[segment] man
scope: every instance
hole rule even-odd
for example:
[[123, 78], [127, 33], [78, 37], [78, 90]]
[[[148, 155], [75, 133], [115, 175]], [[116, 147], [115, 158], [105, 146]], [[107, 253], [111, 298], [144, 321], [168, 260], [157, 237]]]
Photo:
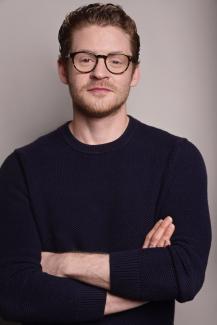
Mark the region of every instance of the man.
[[210, 245], [211, 232], [207, 199], [206, 170], [201, 155], [195, 146], [187, 140], [147, 125], [127, 114], [126, 103], [130, 88], [137, 85], [139, 78], [139, 38], [134, 21], [118, 6], [110, 4], [93, 4], [76, 9], [66, 17], [59, 31], [60, 53], [58, 68], [60, 79], [69, 87], [74, 113], [73, 120], [26, 146], [15, 150], [2, 164], [0, 176], [1, 217], [0, 256], [0, 312], [4, 318], [29, 323], [65, 323], [128, 324], [171, 325], [174, 321], [174, 300], [184, 302], [192, 299], [200, 289], [203, 283]]

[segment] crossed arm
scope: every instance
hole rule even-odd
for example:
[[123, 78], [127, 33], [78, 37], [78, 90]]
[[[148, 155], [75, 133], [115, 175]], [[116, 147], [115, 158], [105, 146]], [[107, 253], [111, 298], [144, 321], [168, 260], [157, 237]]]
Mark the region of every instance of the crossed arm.
[[[69, 277], [80, 281], [86, 283], [109, 290], [110, 290], [110, 275], [109, 254], [77, 252], [56, 253], [48, 252], [42, 252], [41, 264], [43, 272], [60, 277]], [[164, 220], [160, 219], [146, 236], [142, 248], [147, 249], [145, 248], [166, 247], [171, 245], [170, 239], [175, 229], [172, 218], [168, 216]], [[147, 302], [127, 299], [113, 295], [107, 291], [105, 310], [104, 311], [105, 315], [114, 313], [134, 308], [142, 305]]]
[[[200, 154], [194, 146], [185, 140], [179, 140], [170, 158], [170, 162], [156, 208], [156, 216], [162, 216], [173, 215], [176, 228], [176, 232], [170, 247], [164, 249], [165, 242], [154, 243], [159, 235], [158, 226], [144, 238], [144, 243], [134, 249], [110, 252], [108, 262], [108, 254], [83, 253], [82, 258], [78, 258], [78, 253], [49, 254], [45, 253], [41, 256], [42, 244], [36, 224], [37, 215], [33, 216], [33, 209], [30, 192], [27, 184], [28, 166], [31, 166], [32, 159], [28, 158], [28, 152], [17, 151], [8, 157], [0, 170], [0, 201], [2, 217], [0, 223], [0, 304], [1, 316], [9, 320], [28, 322], [87, 322], [99, 320], [103, 315], [137, 307], [146, 301], [175, 300], [182, 302], [192, 300], [202, 286], [204, 279], [211, 241], [211, 231], [207, 195], [207, 181], [205, 165]], [[70, 255], [70, 263], [66, 262]], [[101, 265], [97, 270], [96, 265]], [[30, 184], [34, 180], [30, 178]], [[63, 266], [67, 266], [65, 271]]]

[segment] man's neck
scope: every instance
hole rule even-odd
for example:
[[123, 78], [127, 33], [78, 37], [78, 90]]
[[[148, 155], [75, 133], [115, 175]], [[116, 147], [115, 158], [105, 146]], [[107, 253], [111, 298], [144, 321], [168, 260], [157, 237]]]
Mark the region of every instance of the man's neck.
[[114, 141], [118, 138], [123, 134], [127, 127], [129, 122], [129, 118], [125, 110], [119, 112], [115, 115], [108, 116], [103, 118], [95, 118], [85, 117], [79, 114], [74, 113], [74, 119], [70, 122], [69, 127], [71, 132], [74, 136], [78, 140], [83, 143], [91, 145], [95, 145], [102, 144]]

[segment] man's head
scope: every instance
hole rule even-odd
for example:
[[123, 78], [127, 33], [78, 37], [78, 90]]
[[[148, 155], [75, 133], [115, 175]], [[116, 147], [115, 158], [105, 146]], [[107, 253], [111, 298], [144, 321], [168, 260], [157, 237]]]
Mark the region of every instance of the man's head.
[[119, 5], [115, 5], [110, 3], [106, 4], [95, 3], [85, 6], [81, 7], [76, 10], [69, 13], [65, 18], [61, 27], [60, 28], [58, 37], [60, 45], [60, 59], [64, 59], [70, 51], [72, 44], [73, 36], [73, 32], [83, 27], [88, 25], [109, 26], [113, 26], [118, 27], [125, 31], [130, 37], [131, 49], [134, 63], [139, 64], [140, 41], [135, 22], [127, 15]]
[[[69, 85], [70, 92], [72, 97], [74, 108], [89, 117], [103, 117], [117, 111], [124, 106], [129, 93], [130, 87], [136, 85], [139, 77], [138, 69], [139, 65], [139, 60], [140, 42], [135, 23], [123, 10], [120, 6], [109, 4], [103, 4], [95, 3], [77, 9], [67, 15], [59, 31], [60, 55], [58, 60], [60, 77], [63, 82]], [[105, 87], [108, 91], [101, 89]]]

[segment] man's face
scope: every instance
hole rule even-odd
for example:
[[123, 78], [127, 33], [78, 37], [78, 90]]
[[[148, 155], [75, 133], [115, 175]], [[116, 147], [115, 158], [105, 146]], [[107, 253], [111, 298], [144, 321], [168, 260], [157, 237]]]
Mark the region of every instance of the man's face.
[[[107, 70], [103, 59], [100, 58], [97, 65], [93, 71], [84, 74], [76, 70], [71, 59], [69, 59], [66, 66], [59, 64], [59, 72], [61, 80], [69, 86], [74, 108], [84, 115], [90, 117], [105, 117], [121, 109], [125, 108], [125, 104], [129, 93], [130, 87], [137, 84], [139, 77], [138, 66], [134, 72], [132, 62], [123, 74], [117, 75], [113, 74]], [[90, 25], [74, 31], [72, 38], [71, 52], [84, 51], [92, 52], [96, 54], [107, 55], [113, 52], [118, 52], [129, 55], [132, 55], [129, 35], [119, 28], [111, 26], [107, 26], [103, 27], [95, 25]], [[99, 89], [101, 88], [105, 88], [109, 90]]]

